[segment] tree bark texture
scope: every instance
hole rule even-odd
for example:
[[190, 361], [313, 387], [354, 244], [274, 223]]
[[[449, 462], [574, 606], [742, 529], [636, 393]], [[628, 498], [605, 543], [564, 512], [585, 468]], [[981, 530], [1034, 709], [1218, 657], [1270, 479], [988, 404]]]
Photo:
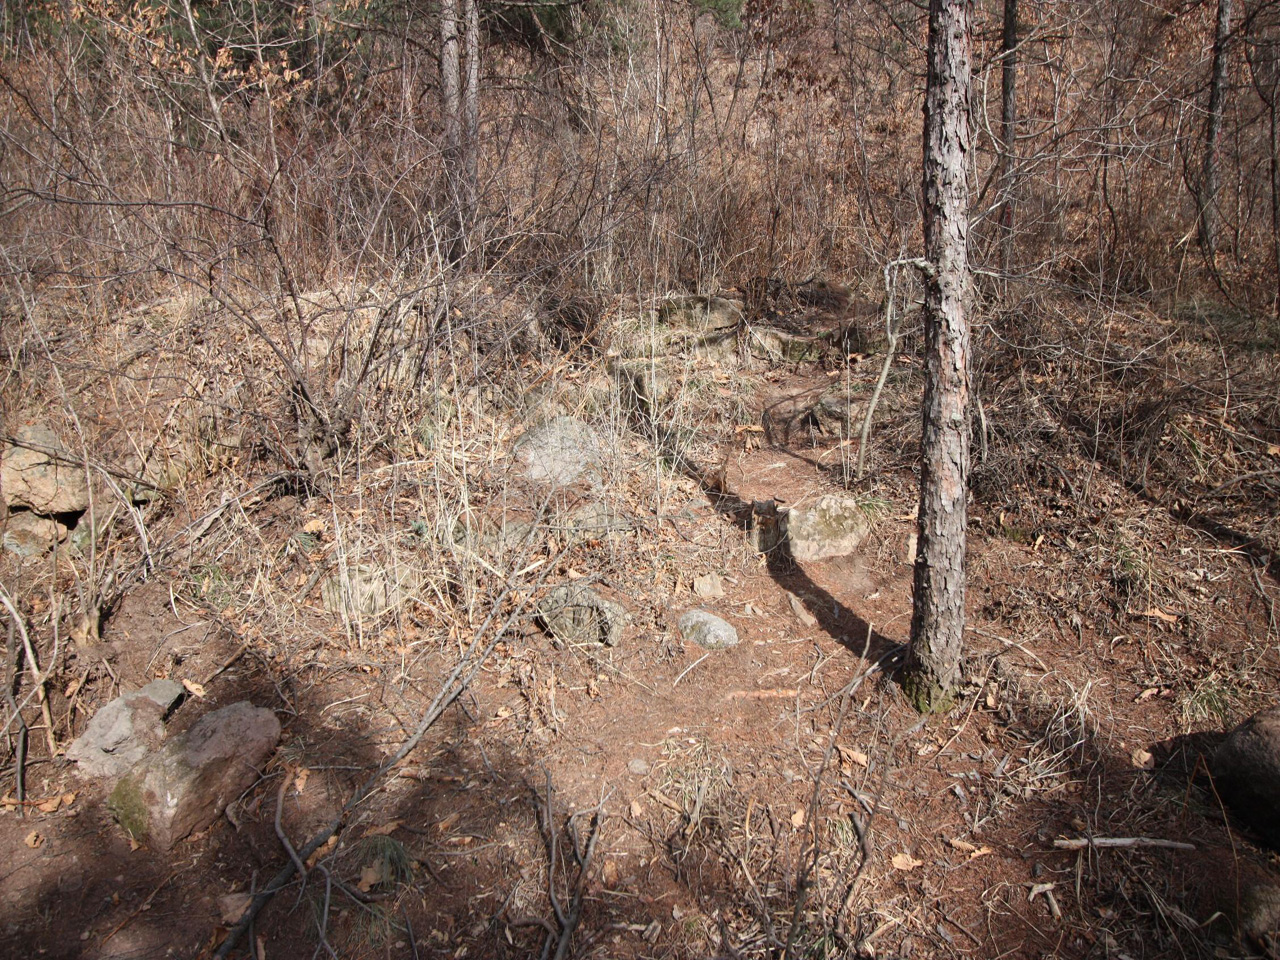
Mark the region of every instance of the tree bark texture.
[[971, 0], [930, 0], [928, 60], [924, 133], [924, 212], [925, 258], [932, 267], [926, 285], [925, 322], [925, 379], [917, 559], [914, 574], [913, 617], [905, 687], [919, 709], [931, 712], [947, 708], [958, 680], [965, 618], [965, 570], [969, 449], [970, 339], [966, 316], [969, 273], [967, 254], [968, 208], [967, 165], [971, 142], [969, 122]]
[[466, 81], [463, 97], [463, 171], [466, 195], [464, 202], [466, 219], [469, 225], [474, 222], [478, 191], [478, 152], [480, 57], [480, 31], [479, 0], [463, 0], [465, 33]]
[[1001, 53], [1002, 57], [1001, 76], [1001, 146], [999, 179], [1002, 198], [999, 221], [1001, 232], [1003, 267], [1006, 272], [1010, 272], [1014, 246], [1016, 197], [1015, 193], [1016, 133], [1017, 120], [1018, 14], [1018, 0], [1004, 0]]
[[444, 124], [444, 157], [446, 168], [457, 164], [461, 140], [460, 91], [460, 56], [457, 0], [440, 0], [440, 84], [441, 106]]
[[1207, 256], [1211, 258], [1216, 254], [1220, 219], [1219, 199], [1220, 177], [1218, 164], [1227, 78], [1227, 48], [1234, 0], [1219, 0], [1218, 4], [1213, 49], [1213, 59], [1206, 124], [1201, 190], [1199, 202], [1201, 243]]

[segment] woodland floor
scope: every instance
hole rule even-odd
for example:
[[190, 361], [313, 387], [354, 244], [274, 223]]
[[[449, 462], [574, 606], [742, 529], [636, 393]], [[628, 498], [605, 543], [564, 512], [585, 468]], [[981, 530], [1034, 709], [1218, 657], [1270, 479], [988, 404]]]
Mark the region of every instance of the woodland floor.
[[[825, 370], [815, 364], [708, 374], [707, 410], [734, 405], [741, 417], [707, 416], [681, 472], [643, 455], [644, 438], [629, 438], [603, 488], [632, 529], [584, 543], [557, 543], [554, 529], [505, 569], [541, 563], [525, 594], [562, 579], [588, 582], [629, 609], [633, 621], [617, 648], [555, 648], [530, 616], [509, 630], [470, 689], [351, 819], [316, 871], [282, 891], [258, 918], [251, 937], [257, 957], [547, 957], [558, 945], [577, 890], [581, 908], [564, 957], [1071, 957], [1258, 956], [1266, 947], [1233, 934], [1238, 892], [1251, 877], [1280, 874], [1280, 861], [1231, 824], [1196, 771], [1200, 748], [1280, 691], [1276, 564], [1189, 521], [1180, 501], [1124, 479], [1115, 462], [1045, 436], [1019, 452], [993, 434], [993, 453], [977, 470], [970, 525], [967, 685], [952, 713], [921, 721], [890, 677], [910, 624], [915, 374], [908, 363], [877, 426], [873, 482], [852, 485], [872, 518], [872, 533], [857, 556], [800, 565], [750, 548], [744, 506], [772, 498], [785, 507], [842, 492], [857, 443], [805, 430], [765, 437], [763, 412], [843, 377], [870, 384], [880, 361], [868, 356]], [[509, 472], [509, 434], [424, 455], [371, 442], [338, 466], [328, 492], [283, 487], [233, 459], [214, 465], [145, 517], [151, 560], [126, 522], [103, 563], [118, 562], [118, 598], [105, 613], [100, 637], [62, 637], [54, 679], [55, 737], [62, 748], [108, 699], [162, 675], [200, 685], [172, 720], [180, 730], [213, 707], [246, 699], [275, 710], [285, 727], [280, 749], [262, 779], [208, 830], [163, 855], [131, 841], [106, 813], [103, 790], [33, 739], [24, 809], [13, 803], [12, 760], [3, 773], [9, 803], [0, 812], [0, 952], [9, 957], [209, 957], [226, 932], [218, 898], [259, 888], [286, 862], [275, 819], [297, 847], [330, 819], [369, 771], [404, 740], [498, 591], [487, 573], [459, 577], [376, 619], [347, 623], [324, 609], [314, 573], [351, 547], [351, 533], [413, 553], [415, 508], [433, 495], [443, 454], [473, 479], [472, 507], [491, 512], [534, 497]], [[79, 582], [53, 561], [24, 565], [5, 554], [0, 570], [35, 623]], [[680, 644], [674, 621], [701, 605], [736, 625], [741, 645], [712, 653]], [[1174, 839], [1195, 848], [1057, 849], [1054, 841], [1090, 837]], [[120, 418], [101, 380], [81, 371], [79, 417]], [[1275, 495], [1240, 506], [1266, 532], [1275, 529]], [[557, 491], [553, 510], [601, 497], [600, 488]], [[718, 574], [725, 595], [699, 598], [691, 585], [702, 574]], [[1274, 470], [1275, 448], [1261, 442], [1257, 463], [1233, 467]], [[999, 422], [1001, 393], [983, 411]]]

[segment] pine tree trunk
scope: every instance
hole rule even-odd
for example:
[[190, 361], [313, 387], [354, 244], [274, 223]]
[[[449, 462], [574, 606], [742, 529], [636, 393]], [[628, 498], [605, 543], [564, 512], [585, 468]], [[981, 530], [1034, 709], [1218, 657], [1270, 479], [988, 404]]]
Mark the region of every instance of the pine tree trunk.
[[932, 270], [926, 284], [925, 325], [925, 380], [921, 480], [911, 642], [904, 687], [918, 708], [929, 713], [949, 708], [959, 678], [965, 611], [965, 568], [969, 450], [969, 332], [965, 312], [969, 281], [967, 256], [970, 57], [970, 0], [930, 0], [924, 148], [925, 256]]

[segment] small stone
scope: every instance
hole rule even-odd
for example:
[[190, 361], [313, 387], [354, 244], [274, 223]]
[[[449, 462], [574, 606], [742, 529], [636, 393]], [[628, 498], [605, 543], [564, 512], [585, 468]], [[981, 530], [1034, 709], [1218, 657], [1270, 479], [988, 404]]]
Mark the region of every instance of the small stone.
[[805, 562], [849, 555], [856, 551], [869, 532], [870, 526], [862, 506], [855, 500], [830, 495], [821, 497], [813, 506], [792, 508], [785, 516], [785, 529], [790, 552], [795, 561]]
[[33, 557], [47, 553], [55, 544], [64, 541], [69, 533], [67, 527], [54, 519], [42, 516], [33, 512], [25, 510], [13, 513], [3, 523], [3, 548], [21, 557]]
[[184, 693], [183, 685], [173, 680], [155, 680], [138, 690], [123, 695], [105, 705], [95, 714], [82, 735], [67, 748], [67, 757], [77, 762], [80, 773], [93, 777], [115, 777], [123, 775], [149, 752], [159, 745], [164, 737], [164, 718], [172, 706]]
[[628, 764], [628, 769], [631, 774], [641, 777], [646, 776], [651, 772], [651, 764], [646, 760], [642, 758], [634, 758]]
[[702, 599], [713, 599], [722, 598], [725, 593], [720, 577], [714, 573], [708, 573], [695, 578], [692, 585], [694, 593]]
[[704, 610], [696, 609], [687, 612], [680, 618], [677, 625], [682, 638], [710, 650], [719, 650], [735, 646], [740, 642], [736, 629], [725, 620]]

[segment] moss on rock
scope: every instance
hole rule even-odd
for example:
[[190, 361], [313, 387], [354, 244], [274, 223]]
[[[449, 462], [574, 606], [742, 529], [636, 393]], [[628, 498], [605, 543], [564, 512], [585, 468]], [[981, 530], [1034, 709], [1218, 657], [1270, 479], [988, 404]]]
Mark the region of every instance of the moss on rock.
[[108, 809], [129, 835], [135, 839], [144, 839], [149, 833], [149, 819], [147, 805], [142, 795], [142, 785], [131, 776], [126, 775], [118, 783], [109, 796], [107, 803]]

